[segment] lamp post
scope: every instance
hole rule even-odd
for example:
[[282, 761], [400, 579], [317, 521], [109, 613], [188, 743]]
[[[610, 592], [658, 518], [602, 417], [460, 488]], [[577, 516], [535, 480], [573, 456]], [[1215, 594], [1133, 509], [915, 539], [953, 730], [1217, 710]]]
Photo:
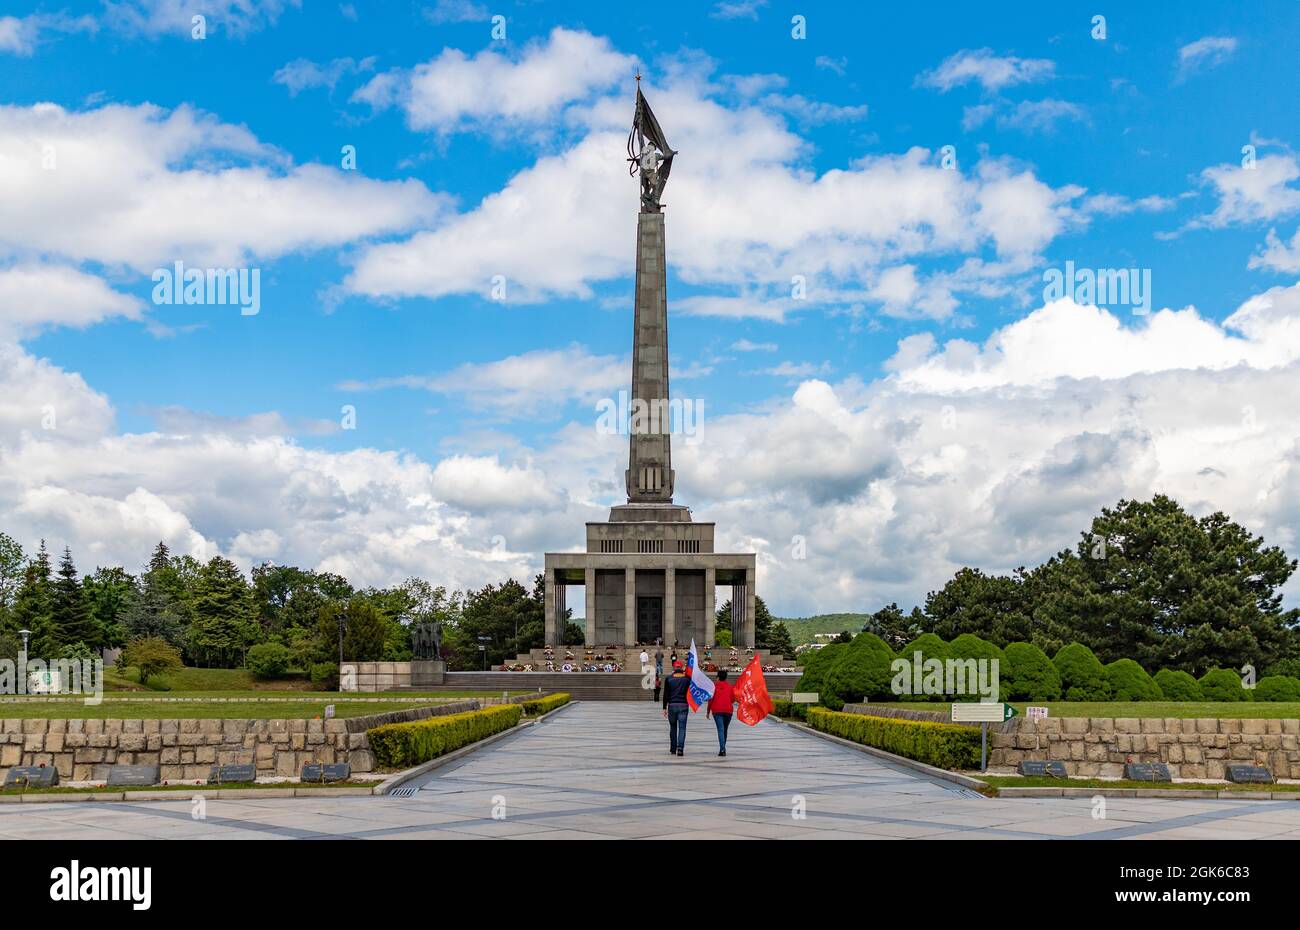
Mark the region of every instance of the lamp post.
[[343, 638], [345, 622], [345, 617], [343, 611], [339, 610], [337, 617], [338, 640], [339, 648], [339, 660], [340, 674], [344, 659], [343, 646]]
[[23, 643], [22, 654], [24, 664], [26, 663], [29, 639], [31, 631], [27, 629], [21, 629], [19, 632], [22, 638]]
[[20, 657], [18, 676], [18, 681], [16, 685], [18, 693], [26, 693], [27, 689], [27, 676], [26, 669], [28, 653], [28, 644], [31, 631], [24, 628], [19, 631], [22, 638], [22, 651]]
[[492, 637], [484, 636], [478, 636], [477, 638], [480, 644], [479, 649], [482, 654], [482, 670], [486, 672], [486, 643], [490, 641]]

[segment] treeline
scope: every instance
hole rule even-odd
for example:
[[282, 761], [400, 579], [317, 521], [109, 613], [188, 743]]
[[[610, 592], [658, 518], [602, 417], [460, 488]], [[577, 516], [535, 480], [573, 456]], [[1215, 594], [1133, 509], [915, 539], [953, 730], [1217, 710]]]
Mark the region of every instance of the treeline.
[[1166, 495], [1147, 501], [1122, 500], [1096, 517], [1073, 550], [1066, 549], [1034, 569], [1021, 568], [1009, 575], [988, 575], [974, 568], [962, 568], [944, 587], [927, 595], [925, 604], [906, 613], [893, 603], [871, 615], [863, 627], [896, 651], [925, 632], [947, 641], [969, 633], [1000, 647], [1027, 641], [1052, 656], [1073, 642], [1087, 647], [1103, 664], [1130, 658], [1146, 668], [1180, 670], [1198, 677], [1214, 668], [1300, 668], [1300, 609], [1282, 610], [1282, 590], [1298, 563], [1219, 512], [1197, 520]]
[[[340, 634], [346, 661], [402, 661], [411, 659], [410, 624], [441, 621], [444, 653], [452, 669], [477, 670], [483, 661], [482, 643], [489, 665], [544, 643], [543, 580], [539, 574], [530, 589], [513, 579], [465, 592], [448, 590], [416, 577], [390, 588], [357, 588], [340, 575], [268, 563], [257, 566], [247, 578], [233, 562], [219, 555], [203, 563], [188, 555], [173, 555], [161, 541], [137, 576], [120, 567], [102, 567], [80, 577], [70, 550], [65, 549], [56, 570], [44, 543], [29, 559], [15, 540], [0, 532], [0, 656], [15, 658], [21, 647], [20, 629], [30, 631], [29, 656], [49, 659], [98, 656], [103, 648], [122, 647], [133, 641], [160, 639], [177, 649], [187, 666], [232, 668], [245, 666], [252, 647], [273, 643], [284, 660], [266, 663], [326, 680], [338, 663]], [[564, 643], [582, 643], [582, 629], [569, 623]]]

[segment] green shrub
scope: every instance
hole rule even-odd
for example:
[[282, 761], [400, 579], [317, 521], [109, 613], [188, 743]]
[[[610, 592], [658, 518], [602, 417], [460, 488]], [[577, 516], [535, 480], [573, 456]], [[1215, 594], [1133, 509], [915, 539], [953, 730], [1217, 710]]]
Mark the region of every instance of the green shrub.
[[847, 644], [834, 643], [805, 654], [803, 662], [803, 673], [795, 689], [800, 692], [814, 692], [820, 695], [820, 702], [835, 709], [841, 707], [843, 702], [837, 700], [835, 696], [829, 693], [827, 678], [830, 670], [841, 653], [848, 648]]
[[149, 636], [132, 640], [127, 644], [118, 660], [121, 667], [137, 667], [140, 684], [147, 686], [149, 679], [157, 676], [166, 671], [183, 667], [179, 651], [160, 637]]
[[1220, 702], [1239, 702], [1253, 700], [1252, 692], [1242, 687], [1240, 675], [1235, 670], [1217, 668], [1207, 671], [1199, 681], [1205, 701]]
[[542, 698], [519, 702], [519, 706], [523, 708], [524, 714], [529, 717], [540, 716], [568, 703], [572, 700], [569, 693], [557, 693]]
[[517, 725], [523, 714], [522, 706], [514, 704], [502, 704], [463, 713], [428, 718], [414, 722], [383, 725], [366, 731], [369, 745], [379, 767], [385, 769], [401, 769], [417, 765]]
[[1116, 660], [1104, 667], [1113, 700], [1123, 702], [1163, 701], [1164, 696], [1158, 684], [1135, 660], [1126, 658]]
[[265, 680], [279, 678], [288, 670], [290, 658], [289, 649], [278, 643], [268, 642], [252, 646], [247, 653], [246, 665], [254, 677]]
[[[899, 650], [898, 657], [911, 664], [918, 661], [917, 653], [920, 652], [919, 661], [923, 663], [931, 659], [936, 659], [942, 662], [948, 658], [948, 645], [939, 637], [932, 633], [923, 633]], [[905, 696], [908, 701], [928, 701], [947, 702], [947, 696], [942, 694], [934, 695], [919, 694]]]
[[330, 691], [337, 690], [339, 685], [338, 679], [339, 669], [337, 663], [325, 661], [312, 664], [309, 670], [310, 680], [314, 691]]
[[807, 709], [812, 705], [785, 700], [773, 700], [773, 715], [783, 719], [794, 719], [807, 720]]
[[882, 639], [874, 634], [865, 632], [857, 635], [847, 647], [838, 652], [826, 676], [825, 692], [841, 704], [890, 697], [892, 675], [890, 664], [894, 658], [892, 651]]
[[950, 724], [877, 717], [861, 714], [834, 712], [815, 706], [808, 710], [807, 719], [810, 726], [823, 732], [942, 768], [964, 770], [979, 768], [981, 753], [981, 734], [979, 729]]
[[1276, 675], [1263, 678], [1258, 681], [1254, 690], [1253, 700], [1269, 702], [1300, 702], [1300, 679], [1287, 676]]
[[1091, 650], [1081, 644], [1074, 643], [1064, 647], [1058, 652], [1053, 661], [1061, 677], [1063, 693], [1065, 701], [1094, 702], [1110, 700], [1110, 687], [1105, 670]]
[[1179, 702], [1200, 702], [1205, 700], [1201, 685], [1190, 673], [1181, 670], [1161, 669], [1154, 677], [1155, 682], [1161, 690], [1165, 700]]
[[1265, 670], [1265, 676], [1283, 676], [1300, 679], [1300, 657], [1294, 657], [1276, 661]]
[[[1009, 683], [1003, 677], [1006, 664], [1006, 658], [1003, 650], [992, 643], [970, 633], [965, 633], [958, 636], [947, 645], [948, 658], [962, 660], [971, 659], [988, 662], [989, 675], [995, 667], [998, 675], [999, 692], [990, 696], [992, 700], [1009, 701]], [[984, 695], [974, 689], [978, 682], [968, 682], [965, 693], [948, 695], [950, 700], [982, 700]]]
[[1061, 696], [1061, 675], [1051, 660], [1041, 648], [1029, 642], [1013, 642], [1003, 649], [1006, 661], [1002, 673], [1008, 689], [1009, 699], [1042, 702], [1058, 701]]

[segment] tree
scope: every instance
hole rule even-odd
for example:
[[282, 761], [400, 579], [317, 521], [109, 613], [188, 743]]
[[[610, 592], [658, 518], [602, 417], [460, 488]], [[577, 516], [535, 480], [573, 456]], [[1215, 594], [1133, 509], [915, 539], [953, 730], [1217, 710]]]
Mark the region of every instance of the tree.
[[149, 679], [153, 678], [167, 670], [182, 667], [180, 653], [175, 647], [158, 637], [145, 637], [131, 640], [124, 649], [119, 661], [123, 667], [137, 667], [140, 684], [147, 685]]
[[835, 643], [807, 652], [803, 661], [803, 673], [796, 687], [796, 691], [816, 693], [820, 694], [819, 703], [837, 711], [844, 704], [834, 693], [830, 692], [827, 681], [830, 670], [840, 655], [849, 648], [848, 644]]
[[100, 644], [98, 629], [93, 617], [73, 560], [70, 548], [66, 547], [57, 575], [52, 584], [51, 612], [53, 627], [53, 638], [61, 648], [81, 644], [96, 650]]
[[101, 646], [108, 647], [122, 646], [129, 638], [124, 620], [128, 607], [138, 590], [135, 578], [120, 567], [99, 567], [92, 575], [86, 576], [82, 580], [83, 593], [97, 631], [96, 635]]
[[904, 615], [896, 603], [892, 603], [870, 615], [864, 624], [862, 630], [880, 637], [891, 650], [898, 650], [923, 632], [921, 621], [924, 617], [915, 607], [910, 615]]
[[892, 698], [891, 684], [893, 677], [891, 665], [895, 655], [883, 640], [874, 634], [864, 632], [855, 637], [852, 643], [837, 652], [825, 678], [825, 690], [841, 703], [866, 701]]
[[1186, 672], [1180, 670], [1162, 669], [1155, 674], [1154, 680], [1163, 695], [1165, 700], [1179, 702], [1200, 702], [1205, 700], [1200, 684], [1193, 676]]
[[58, 654], [60, 645], [55, 635], [53, 612], [53, 595], [49, 554], [42, 539], [37, 555], [25, 567], [22, 582], [17, 593], [12, 613], [12, 623], [15, 631], [25, 629], [31, 632], [28, 649], [29, 655], [39, 658], [55, 658]]
[[1092, 651], [1082, 644], [1074, 643], [1062, 648], [1052, 660], [1061, 676], [1064, 699], [1068, 701], [1085, 702], [1096, 702], [1110, 700], [1110, 684], [1103, 667]]
[[927, 597], [924, 612], [927, 630], [949, 642], [962, 634], [972, 634], [1000, 648], [1014, 641], [1030, 640], [1033, 632], [1033, 624], [1025, 603], [1020, 577], [994, 576], [986, 575], [978, 569], [962, 568], [938, 591], [931, 591]]
[[1121, 702], [1163, 701], [1164, 696], [1158, 684], [1138, 663], [1131, 659], [1120, 659], [1105, 665], [1105, 671], [1113, 700]]
[[21, 546], [9, 536], [0, 531], [0, 629], [5, 629], [9, 625], [10, 615], [23, 580], [26, 564], [26, 560]]
[[[988, 685], [994, 685], [994, 675], [999, 690], [991, 696], [1000, 701], [1009, 700], [1009, 683], [1003, 679], [1001, 670], [1006, 663], [1004, 651], [990, 642], [970, 633], [962, 633], [946, 646], [948, 659], [973, 660], [983, 663]], [[981, 682], [978, 678], [972, 681], [970, 675], [964, 673], [964, 689], [959, 693], [955, 691], [948, 694], [949, 700], [981, 700], [985, 695], [978, 689]], [[954, 675], [954, 686], [960, 686], [963, 682]], [[980, 674], [976, 665], [976, 675]]]
[[789, 631], [783, 621], [772, 621], [764, 647], [770, 650], [773, 655], [778, 655], [791, 660], [794, 656], [795, 652]]
[[1243, 687], [1240, 675], [1231, 669], [1215, 668], [1206, 672], [1199, 681], [1204, 700], [1214, 702], [1242, 702], [1252, 700], [1253, 695], [1251, 691]]
[[[467, 592], [461, 615], [452, 629], [444, 632], [444, 643], [449, 653], [449, 668], [456, 670], [474, 670], [480, 668], [485, 658], [488, 665], [499, 665], [519, 654], [544, 645], [544, 576], [538, 574], [531, 592], [512, 578], [499, 585], [488, 584], [480, 590]], [[485, 657], [477, 650], [480, 644], [487, 646]]]
[[1026, 700], [1047, 702], [1059, 700], [1061, 695], [1061, 675], [1047, 654], [1036, 645], [1026, 642], [1009, 643], [1004, 649], [1005, 663], [1001, 674], [1005, 679], [1010, 700]]
[[1300, 610], [1282, 611], [1282, 589], [1298, 564], [1219, 512], [1197, 520], [1166, 495], [1156, 495], [1150, 502], [1123, 500], [1096, 517], [1074, 551], [1061, 552], [1034, 572], [1041, 584], [1034, 615], [1048, 638], [1060, 642], [1081, 642], [1106, 661], [1128, 657], [1147, 667], [1165, 667], [1197, 672], [1217, 665], [1236, 667], [1249, 663], [1263, 668], [1295, 649], [1294, 627], [1300, 619]]
[[345, 605], [331, 603], [322, 608], [318, 619], [320, 640], [326, 644], [324, 661], [338, 661], [338, 632], [340, 618], [343, 623], [343, 661], [348, 662], [379, 661], [384, 654], [388, 625], [380, 611], [371, 599], [360, 595], [352, 597]]
[[234, 562], [217, 555], [199, 570], [192, 597], [192, 619], [185, 635], [185, 652], [193, 664], [206, 667], [234, 667], [242, 663], [246, 649], [256, 638], [251, 590]]

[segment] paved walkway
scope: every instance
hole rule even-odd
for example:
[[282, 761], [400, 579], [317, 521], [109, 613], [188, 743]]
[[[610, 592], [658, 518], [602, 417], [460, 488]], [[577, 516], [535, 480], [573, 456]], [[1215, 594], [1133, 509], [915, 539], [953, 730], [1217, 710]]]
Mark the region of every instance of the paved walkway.
[[671, 838], [704, 837], [773, 839], [858, 838], [1283, 838], [1300, 839], [1300, 801], [1107, 799], [1106, 819], [1094, 819], [1091, 799], [987, 799], [772, 721], [753, 729], [733, 722], [727, 759], [717, 758], [714, 725], [699, 715], [690, 720], [685, 757], [669, 757], [665, 723], [654, 703], [580, 703], [425, 777], [411, 797], [207, 800], [205, 820], [192, 819], [190, 801], [0, 805], [0, 838], [474, 838]]

